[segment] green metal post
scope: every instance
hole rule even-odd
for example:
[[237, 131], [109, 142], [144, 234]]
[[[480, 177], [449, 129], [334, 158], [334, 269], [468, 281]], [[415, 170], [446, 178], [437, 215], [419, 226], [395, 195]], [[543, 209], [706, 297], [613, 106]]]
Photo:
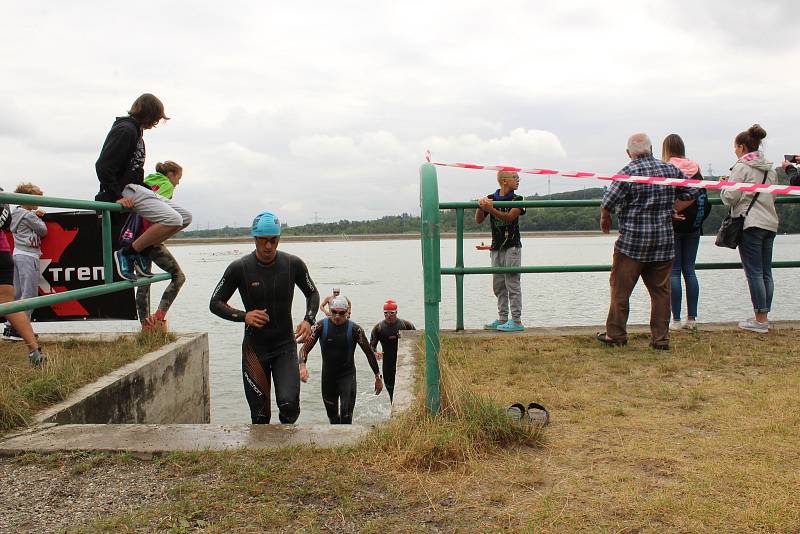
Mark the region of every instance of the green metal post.
[[[464, 209], [458, 208], [456, 212], [456, 268], [464, 268], [463, 249], [464, 225]], [[456, 331], [464, 330], [464, 314], [463, 299], [464, 275], [455, 275], [456, 289], [456, 304], [457, 308], [456, 323]]]
[[439, 325], [439, 304], [441, 300], [440, 222], [437, 177], [435, 167], [430, 164], [423, 164], [420, 169], [421, 234], [424, 292], [426, 355], [426, 406], [430, 414], [438, 414], [440, 407], [440, 376], [438, 356], [440, 348]]
[[150, 278], [142, 278], [134, 282], [126, 281], [120, 281], [109, 284], [102, 284], [94, 286], [41, 296], [0, 304], [0, 315], [5, 315], [16, 312], [23, 311], [40, 307], [50, 306], [58, 303], [83, 299], [120, 291], [133, 287], [152, 284], [156, 282], [170, 280], [172, 276], [168, 273], [159, 273]]
[[109, 210], [103, 210], [102, 215], [102, 249], [104, 273], [104, 284], [113, 284], [112, 246], [111, 225], [111, 218]]

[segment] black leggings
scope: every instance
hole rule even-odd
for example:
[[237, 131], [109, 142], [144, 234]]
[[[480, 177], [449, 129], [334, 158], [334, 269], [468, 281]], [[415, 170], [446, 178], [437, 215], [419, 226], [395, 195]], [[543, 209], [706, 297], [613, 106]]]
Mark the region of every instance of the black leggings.
[[354, 405], [355, 405], [357, 385], [355, 373], [339, 376], [330, 376], [325, 373], [323, 368], [321, 385], [322, 395], [328, 417], [331, 424], [351, 424]]
[[279, 421], [284, 424], [292, 424], [297, 420], [300, 410], [299, 403], [300, 381], [296, 345], [293, 343], [285, 345], [275, 350], [258, 350], [245, 339], [242, 346], [243, 355], [242, 368], [245, 395], [250, 408], [252, 424], [269, 424], [271, 416], [270, 391], [270, 376], [275, 387], [275, 396], [279, 411]]

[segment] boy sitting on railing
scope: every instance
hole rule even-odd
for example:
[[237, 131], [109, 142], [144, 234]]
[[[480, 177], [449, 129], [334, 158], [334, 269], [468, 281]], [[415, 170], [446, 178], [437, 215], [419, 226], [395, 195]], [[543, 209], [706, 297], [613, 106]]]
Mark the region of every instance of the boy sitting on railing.
[[152, 277], [148, 256], [149, 248], [161, 243], [191, 223], [191, 214], [168, 199], [158, 195], [143, 184], [144, 175], [145, 149], [143, 131], [154, 127], [162, 120], [169, 120], [159, 99], [151, 94], [142, 94], [133, 104], [126, 117], [117, 117], [107, 136], [96, 164], [96, 170], [101, 189], [94, 199], [99, 201], [116, 202], [134, 211], [153, 224], [130, 245], [115, 252], [114, 257], [118, 273], [124, 279], [134, 281], [138, 275]]

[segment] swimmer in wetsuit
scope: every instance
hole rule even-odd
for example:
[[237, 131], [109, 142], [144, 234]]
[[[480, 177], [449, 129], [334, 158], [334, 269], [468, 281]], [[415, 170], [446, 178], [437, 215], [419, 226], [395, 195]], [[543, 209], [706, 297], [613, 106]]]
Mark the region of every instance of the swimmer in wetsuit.
[[331, 317], [318, 321], [300, 351], [300, 379], [305, 383], [309, 377], [305, 363], [309, 353], [319, 338], [322, 355], [322, 377], [321, 382], [322, 396], [330, 424], [351, 424], [357, 389], [356, 371], [354, 359], [355, 345], [359, 345], [366, 356], [375, 375], [375, 395], [381, 392], [383, 385], [375, 354], [368, 342], [362, 328], [348, 319], [348, 301], [344, 296], [334, 298], [330, 305]]
[[[327, 316], [330, 318], [331, 314], [329, 306], [335, 298], [339, 296], [340, 292], [340, 288], [334, 287], [331, 295], [326, 296], [323, 300], [320, 305], [320, 310]], [[348, 311], [348, 319], [352, 311], [352, 305], [349, 299], [345, 298], [347, 299], [349, 308]]]
[[[266, 424], [270, 422], [270, 376], [275, 387], [280, 423], [289, 424], [296, 422], [300, 412], [299, 401], [300, 380], [296, 342], [303, 343], [310, 337], [319, 303], [319, 294], [301, 258], [277, 250], [280, 237], [280, 221], [271, 212], [262, 212], [254, 219], [251, 231], [256, 247], [254, 252], [231, 263], [213, 292], [210, 303], [211, 312], [225, 319], [246, 324], [242, 350], [242, 370], [245, 393], [251, 412], [251, 419], [254, 424]], [[292, 330], [291, 307], [296, 284], [306, 296], [306, 310], [304, 319]], [[226, 303], [238, 288], [246, 311], [239, 311]]]
[[370, 338], [370, 344], [373, 349], [377, 349], [377, 343], [381, 343], [382, 353], [375, 353], [382, 361], [382, 370], [386, 388], [392, 402], [395, 383], [399, 330], [415, 330], [415, 326], [411, 322], [401, 319], [397, 315], [397, 303], [392, 300], [387, 300], [383, 307], [384, 315], [384, 320], [374, 326]]

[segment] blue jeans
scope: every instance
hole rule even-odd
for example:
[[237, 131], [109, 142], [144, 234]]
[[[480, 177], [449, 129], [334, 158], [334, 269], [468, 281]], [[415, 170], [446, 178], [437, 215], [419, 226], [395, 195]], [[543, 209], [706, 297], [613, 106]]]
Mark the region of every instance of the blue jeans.
[[681, 280], [682, 275], [686, 283], [687, 313], [688, 317], [697, 318], [699, 291], [699, 283], [695, 271], [695, 264], [700, 238], [700, 229], [695, 232], [686, 234], [675, 233], [675, 255], [670, 276], [671, 290], [671, 305], [673, 319], [678, 322], [681, 318], [682, 291]]
[[773, 245], [776, 233], [762, 228], [751, 227], [744, 230], [741, 244], [739, 246], [739, 253], [748, 284], [753, 309], [757, 313], [766, 313], [770, 311], [774, 288], [772, 273], [772, 259]]

